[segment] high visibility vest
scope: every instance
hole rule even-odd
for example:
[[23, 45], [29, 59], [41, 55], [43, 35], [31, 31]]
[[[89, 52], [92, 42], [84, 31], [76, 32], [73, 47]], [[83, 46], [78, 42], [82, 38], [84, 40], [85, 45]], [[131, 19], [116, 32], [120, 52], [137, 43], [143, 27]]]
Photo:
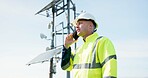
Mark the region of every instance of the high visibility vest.
[[[71, 69], [74, 76], [74, 78], [116, 78], [117, 76], [117, 63], [116, 56], [113, 44], [112, 43], [108, 38], [104, 37], [99, 37], [97, 33], [93, 33], [93, 34], [87, 37], [86, 40], [83, 45], [76, 50], [76, 54], [71, 53], [71, 58], [70, 56], [69, 62], [66, 62], [68, 63], [64, 65], [61, 67], [65, 70], [66, 70], [70, 71]], [[63, 56], [62, 59], [64, 58]]]

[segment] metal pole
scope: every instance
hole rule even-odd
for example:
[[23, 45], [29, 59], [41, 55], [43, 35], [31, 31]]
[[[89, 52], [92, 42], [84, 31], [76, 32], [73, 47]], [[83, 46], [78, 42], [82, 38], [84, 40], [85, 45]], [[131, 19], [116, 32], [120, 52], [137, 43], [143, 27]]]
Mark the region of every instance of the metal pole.
[[[53, 18], [52, 25], [52, 36], [51, 45], [51, 49], [55, 48], [54, 47], [54, 33], [55, 35], [54, 30], [55, 32], [54, 28], [55, 16], [54, 18], [55, 14], [54, 12], [55, 10], [55, 6], [53, 4], [52, 11]], [[53, 56], [50, 60], [50, 69], [49, 78], [53, 78], [54, 69], [53, 68]]]
[[68, 30], [68, 34], [70, 34], [70, 0], [67, 0], [67, 6], [68, 18], [68, 24], [67, 22]]
[[[73, 4], [74, 16], [74, 20], [76, 17], [76, 9], [75, 4]], [[76, 49], [77, 44], [75, 42], [75, 51]], [[73, 29], [76, 30], [76, 28]]]
[[[68, 18], [67, 28], [68, 30], [68, 34], [70, 34], [70, 0], [67, 0], [67, 6]], [[67, 78], [70, 78], [70, 71], [67, 71]]]

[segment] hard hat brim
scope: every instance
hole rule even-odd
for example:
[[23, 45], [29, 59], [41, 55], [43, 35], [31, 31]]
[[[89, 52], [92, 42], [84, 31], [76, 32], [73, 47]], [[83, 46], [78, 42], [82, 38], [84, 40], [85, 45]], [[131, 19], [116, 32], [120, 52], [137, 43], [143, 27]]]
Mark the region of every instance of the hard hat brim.
[[93, 22], [94, 24], [95, 22], [96, 28], [95, 29], [99, 28], [98, 27], [98, 25], [95, 20], [83, 18], [75, 18], [77, 19], [73, 20], [71, 24], [73, 24], [71, 25], [76, 27], [77, 25], [78, 20], [84, 19], [88, 20], [92, 20]]

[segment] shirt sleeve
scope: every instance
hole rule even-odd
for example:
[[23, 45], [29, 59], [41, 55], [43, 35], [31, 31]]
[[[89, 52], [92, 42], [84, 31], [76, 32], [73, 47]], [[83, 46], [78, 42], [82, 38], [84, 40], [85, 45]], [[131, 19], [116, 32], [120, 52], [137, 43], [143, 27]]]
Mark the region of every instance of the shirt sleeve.
[[68, 71], [72, 70], [73, 66], [73, 62], [71, 56], [71, 48], [70, 46], [67, 50], [63, 45], [62, 54], [61, 67], [63, 70], [67, 70]]

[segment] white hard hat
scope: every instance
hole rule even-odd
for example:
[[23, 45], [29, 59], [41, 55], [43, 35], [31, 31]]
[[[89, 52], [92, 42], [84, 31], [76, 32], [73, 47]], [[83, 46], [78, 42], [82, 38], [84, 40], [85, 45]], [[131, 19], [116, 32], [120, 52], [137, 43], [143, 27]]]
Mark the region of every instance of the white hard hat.
[[97, 25], [95, 18], [92, 14], [86, 13], [81, 13], [73, 22], [72, 20], [72, 25], [75, 26], [77, 25], [75, 24], [79, 21], [78, 20], [82, 19], [91, 20], [94, 24], [95, 22], [96, 28], [95, 29], [99, 28], [98, 27], [98, 23]]

